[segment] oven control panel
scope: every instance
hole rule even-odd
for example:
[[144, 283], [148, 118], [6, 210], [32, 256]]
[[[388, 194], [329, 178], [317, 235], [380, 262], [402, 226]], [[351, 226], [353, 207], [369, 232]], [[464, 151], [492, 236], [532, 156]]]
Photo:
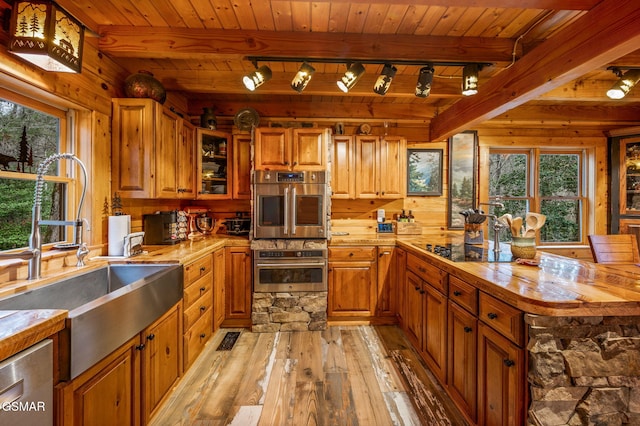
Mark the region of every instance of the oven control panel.
[[304, 172], [278, 172], [276, 178], [277, 182], [290, 183], [288, 182], [295, 183], [304, 183], [305, 179]]
[[324, 250], [269, 250], [265, 251], [258, 251], [258, 257], [267, 259], [268, 258], [321, 258], [326, 256]]

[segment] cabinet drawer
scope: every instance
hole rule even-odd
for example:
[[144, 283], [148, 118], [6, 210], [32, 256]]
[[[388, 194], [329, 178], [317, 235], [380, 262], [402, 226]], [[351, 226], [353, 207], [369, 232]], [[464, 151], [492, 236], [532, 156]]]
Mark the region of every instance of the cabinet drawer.
[[185, 310], [197, 302], [199, 298], [203, 297], [206, 293], [209, 294], [209, 298], [211, 298], [212, 284], [212, 275], [207, 275], [197, 280], [183, 291], [184, 307]]
[[449, 298], [473, 314], [477, 315], [478, 309], [478, 290], [473, 286], [454, 276], [449, 275]]
[[367, 260], [374, 261], [376, 257], [376, 247], [364, 246], [361, 247], [358, 246], [354, 247], [339, 247], [329, 248], [329, 261], [340, 261], [363, 260]]
[[194, 303], [188, 308], [184, 310], [184, 322], [183, 324], [184, 330], [187, 330], [195, 324], [197, 320], [206, 315], [211, 315], [212, 301], [212, 294], [210, 291], [206, 291], [200, 298], [196, 299], [196, 302]]
[[193, 327], [188, 330], [184, 335], [184, 361], [185, 371], [192, 363], [200, 353], [210, 337], [212, 333], [212, 315], [205, 315], [196, 322]]
[[524, 340], [523, 312], [493, 297], [482, 292], [479, 292], [479, 319], [493, 328], [518, 345], [523, 346]]
[[407, 256], [407, 268], [419, 276], [419, 277], [444, 294], [447, 294], [447, 290], [448, 274], [445, 272], [414, 255], [409, 253]]
[[184, 287], [186, 288], [192, 284], [198, 279], [211, 272], [212, 270], [212, 255], [208, 255], [191, 263], [185, 266], [184, 271]]

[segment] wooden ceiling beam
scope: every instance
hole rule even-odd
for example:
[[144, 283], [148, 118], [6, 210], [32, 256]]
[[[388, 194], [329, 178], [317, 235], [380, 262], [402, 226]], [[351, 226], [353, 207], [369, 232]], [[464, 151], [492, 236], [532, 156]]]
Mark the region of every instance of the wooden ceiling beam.
[[99, 49], [110, 56], [139, 58], [240, 60], [247, 56], [299, 57], [303, 59], [324, 58], [346, 58], [368, 60], [392, 60], [449, 62], [474, 62], [507, 63], [511, 61], [514, 42], [507, 38], [427, 36], [384, 34], [355, 34], [296, 32], [252, 31], [201, 29], [136, 27], [132, 26], [103, 26], [98, 29], [100, 34]]
[[458, 132], [469, 129], [475, 125], [498, 116], [528, 101], [536, 98], [587, 73], [636, 50], [640, 42], [640, 7], [637, 0], [603, 0], [590, 11], [551, 38], [542, 43], [515, 62], [513, 66], [480, 85], [477, 95], [462, 99], [440, 114], [432, 120], [430, 131], [430, 140], [442, 140]]

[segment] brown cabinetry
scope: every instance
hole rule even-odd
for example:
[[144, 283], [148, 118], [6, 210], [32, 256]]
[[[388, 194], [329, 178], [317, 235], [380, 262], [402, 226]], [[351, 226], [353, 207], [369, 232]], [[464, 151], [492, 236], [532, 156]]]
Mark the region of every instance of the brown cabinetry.
[[355, 198], [366, 199], [396, 199], [406, 197], [406, 140], [400, 137], [360, 135], [356, 137], [355, 150]]
[[58, 398], [58, 406], [62, 408], [58, 420], [59, 424], [69, 426], [81, 426], [91, 424], [118, 425], [133, 425], [146, 424], [152, 413], [178, 379], [182, 371], [180, 363], [180, 329], [181, 301], [141, 333], [135, 336], [122, 346], [70, 382], [58, 385], [56, 391]]
[[[190, 198], [193, 193], [193, 177], [186, 171], [193, 156], [193, 146], [183, 139], [193, 134], [189, 130], [190, 124], [152, 99], [128, 98], [126, 99], [113, 99], [112, 138], [112, 189], [124, 198]], [[187, 168], [184, 172], [178, 171], [182, 168]]]
[[247, 134], [233, 134], [232, 159], [233, 159], [232, 176], [232, 199], [251, 199], [251, 135]]
[[213, 258], [211, 254], [203, 257], [184, 266], [184, 288], [183, 292], [184, 314], [183, 324], [184, 354], [184, 370], [186, 371], [200, 353], [211, 335], [213, 328], [212, 324], [213, 320]]
[[640, 136], [638, 127], [626, 130], [612, 131], [615, 135], [610, 139], [611, 153], [611, 182], [610, 205], [614, 207], [611, 210], [611, 226], [610, 233], [615, 234], [621, 233], [634, 234], [640, 239], [640, 192]]
[[339, 247], [329, 248], [328, 295], [328, 316], [357, 317], [371, 317], [375, 315], [376, 309], [376, 288], [377, 276], [376, 247], [370, 246], [359, 246], [355, 247]]
[[226, 247], [225, 252], [226, 263], [225, 298], [226, 302], [225, 325], [230, 326], [249, 326], [251, 317], [252, 281], [252, 260], [250, 247]]
[[397, 312], [397, 295], [398, 291], [397, 280], [397, 274], [396, 253], [397, 249], [391, 246], [379, 246], [377, 249], [377, 279], [376, 316], [383, 317], [394, 317]]
[[213, 253], [213, 332], [217, 331], [220, 327], [225, 317], [225, 250], [221, 248]]
[[329, 129], [313, 128], [296, 129], [274, 128], [256, 128], [255, 133], [255, 149], [254, 154], [255, 170], [304, 170], [321, 171], [327, 169]]
[[198, 154], [197, 170], [198, 182], [198, 199], [232, 199], [231, 165], [232, 147], [232, 139], [230, 135], [226, 133], [202, 128], [197, 128], [197, 146], [196, 150]]
[[337, 135], [333, 137], [332, 152], [331, 187], [332, 193], [331, 197], [337, 199], [347, 199], [354, 198], [355, 194], [355, 142], [353, 136]]

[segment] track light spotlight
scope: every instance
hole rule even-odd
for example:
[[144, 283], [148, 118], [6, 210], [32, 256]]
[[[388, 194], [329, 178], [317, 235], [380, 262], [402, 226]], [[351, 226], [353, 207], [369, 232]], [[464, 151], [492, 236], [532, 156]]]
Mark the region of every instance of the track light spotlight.
[[463, 67], [462, 88], [462, 94], [465, 96], [469, 96], [477, 94], [478, 90], [478, 78], [479, 66], [476, 64], [468, 64]]
[[356, 62], [357, 63], [353, 63], [337, 83], [338, 87], [346, 94], [350, 89], [354, 87], [357, 82], [365, 72], [364, 66], [360, 63]]
[[245, 86], [248, 90], [253, 91], [272, 78], [272, 73], [271, 69], [267, 65], [263, 65], [244, 77], [243, 78], [243, 82]]
[[621, 99], [625, 97], [631, 90], [640, 80], [640, 69], [629, 69], [623, 76], [620, 71], [617, 71], [617, 75], [621, 78], [607, 91], [607, 96], [611, 99]]
[[421, 68], [416, 86], [415, 92], [415, 96], [418, 97], [425, 98], [429, 96], [431, 88], [432, 81], [434, 76], [434, 69], [432, 65], [428, 65]]
[[385, 64], [382, 71], [380, 75], [377, 79], [373, 89], [374, 92], [380, 95], [384, 95], [386, 94], [398, 69], [391, 64]]
[[306, 87], [310, 81], [315, 70], [311, 65], [306, 62], [304, 62], [299, 69], [297, 73], [294, 77], [291, 83], [291, 87], [299, 93], [303, 92]]

